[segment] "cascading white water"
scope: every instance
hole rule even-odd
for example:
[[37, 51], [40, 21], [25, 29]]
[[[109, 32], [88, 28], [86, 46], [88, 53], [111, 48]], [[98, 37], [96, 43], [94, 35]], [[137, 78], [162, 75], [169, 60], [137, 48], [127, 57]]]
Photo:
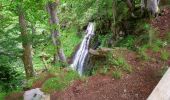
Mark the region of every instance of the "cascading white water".
[[83, 72], [83, 66], [87, 55], [89, 50], [89, 46], [90, 40], [94, 34], [94, 30], [95, 24], [90, 22], [88, 25], [86, 32], [87, 33], [84, 38], [80, 46], [80, 47], [76, 53], [75, 58], [74, 56], [73, 63], [72, 62], [71, 66], [75, 71], [76, 69], [81, 76]]

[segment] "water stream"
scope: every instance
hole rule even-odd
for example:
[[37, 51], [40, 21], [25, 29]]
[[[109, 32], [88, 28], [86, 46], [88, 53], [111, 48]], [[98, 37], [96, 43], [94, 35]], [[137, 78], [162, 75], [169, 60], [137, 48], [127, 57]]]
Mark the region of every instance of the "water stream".
[[90, 22], [88, 25], [86, 32], [86, 35], [85, 35], [81, 44], [80, 47], [76, 53], [76, 54], [73, 60], [73, 64], [72, 62], [71, 67], [71, 69], [72, 67], [75, 71], [76, 69], [81, 76], [83, 72], [83, 69], [86, 57], [87, 57], [89, 51], [89, 47], [90, 41], [92, 37], [94, 34], [94, 30], [95, 24]]

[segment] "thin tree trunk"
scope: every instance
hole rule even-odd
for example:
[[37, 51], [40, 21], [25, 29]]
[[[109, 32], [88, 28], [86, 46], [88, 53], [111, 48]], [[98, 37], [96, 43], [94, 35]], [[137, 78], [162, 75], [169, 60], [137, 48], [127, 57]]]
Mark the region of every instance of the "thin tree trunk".
[[32, 61], [31, 48], [31, 44], [28, 40], [27, 38], [28, 38], [27, 30], [26, 30], [27, 28], [25, 18], [23, 11], [23, 9], [21, 8], [19, 8], [19, 22], [21, 35], [23, 39], [22, 43], [23, 49], [23, 54], [22, 59], [23, 61], [26, 74], [26, 77], [29, 78], [34, 76], [33, 66]]
[[57, 6], [57, 3], [55, 2], [48, 2], [47, 6], [47, 10], [50, 16], [49, 21], [50, 19], [50, 23], [53, 29], [51, 29], [51, 35], [53, 43], [56, 48], [56, 53], [54, 55], [54, 61], [55, 63], [58, 57], [61, 62], [66, 62], [66, 60], [62, 47], [61, 42], [59, 38], [60, 33], [59, 32], [58, 25], [59, 27], [59, 20], [57, 16], [56, 10]]

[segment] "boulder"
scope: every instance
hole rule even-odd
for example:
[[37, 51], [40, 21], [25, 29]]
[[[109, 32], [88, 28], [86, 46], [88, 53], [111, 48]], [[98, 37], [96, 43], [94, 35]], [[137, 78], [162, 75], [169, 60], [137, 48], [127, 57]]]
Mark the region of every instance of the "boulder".
[[50, 95], [46, 95], [39, 89], [41, 88], [35, 88], [37, 89], [33, 89], [26, 91], [25, 90], [24, 96], [24, 100], [50, 100]]

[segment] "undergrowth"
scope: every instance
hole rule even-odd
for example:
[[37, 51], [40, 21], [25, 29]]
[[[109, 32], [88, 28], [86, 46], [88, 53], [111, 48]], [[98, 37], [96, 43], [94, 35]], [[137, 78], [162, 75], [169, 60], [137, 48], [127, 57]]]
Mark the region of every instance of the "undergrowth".
[[132, 72], [132, 68], [127, 62], [125, 58], [124, 58], [122, 53], [115, 49], [115, 50], [108, 52], [107, 51], [106, 60], [101, 62], [102, 61], [96, 61], [94, 66], [93, 67], [89, 72], [88, 70], [88, 75], [96, 75], [98, 73], [104, 75], [106, 75], [110, 73], [111, 71], [112, 73], [112, 77], [114, 77], [116, 79], [120, 79], [122, 75], [125, 71], [125, 73], [130, 73]]
[[115, 66], [113, 67], [117, 70], [120, 70], [125, 71], [129, 73], [133, 71], [132, 70], [131, 66], [127, 63], [125, 59], [120, 52], [120, 55], [119, 53], [118, 55], [119, 52], [112, 52], [108, 53], [108, 54], [107, 58], [108, 56], [108, 61], [110, 65]]
[[76, 46], [81, 42], [81, 38], [77, 36], [77, 34], [75, 33], [77, 33], [76, 29], [72, 28], [74, 29], [71, 29], [67, 31], [63, 31], [62, 34], [61, 39], [63, 42], [63, 46], [64, 52], [66, 56], [66, 57], [70, 57], [71, 55], [74, 51]]
[[68, 86], [75, 80], [81, 79], [80, 78], [80, 77], [78, 73], [72, 70], [68, 70], [67, 72], [60, 72], [62, 73], [57, 76], [52, 78], [50, 78], [47, 80], [45, 82], [42, 87], [42, 91], [47, 92], [45, 93], [50, 93], [55, 91], [59, 91], [64, 89]]

